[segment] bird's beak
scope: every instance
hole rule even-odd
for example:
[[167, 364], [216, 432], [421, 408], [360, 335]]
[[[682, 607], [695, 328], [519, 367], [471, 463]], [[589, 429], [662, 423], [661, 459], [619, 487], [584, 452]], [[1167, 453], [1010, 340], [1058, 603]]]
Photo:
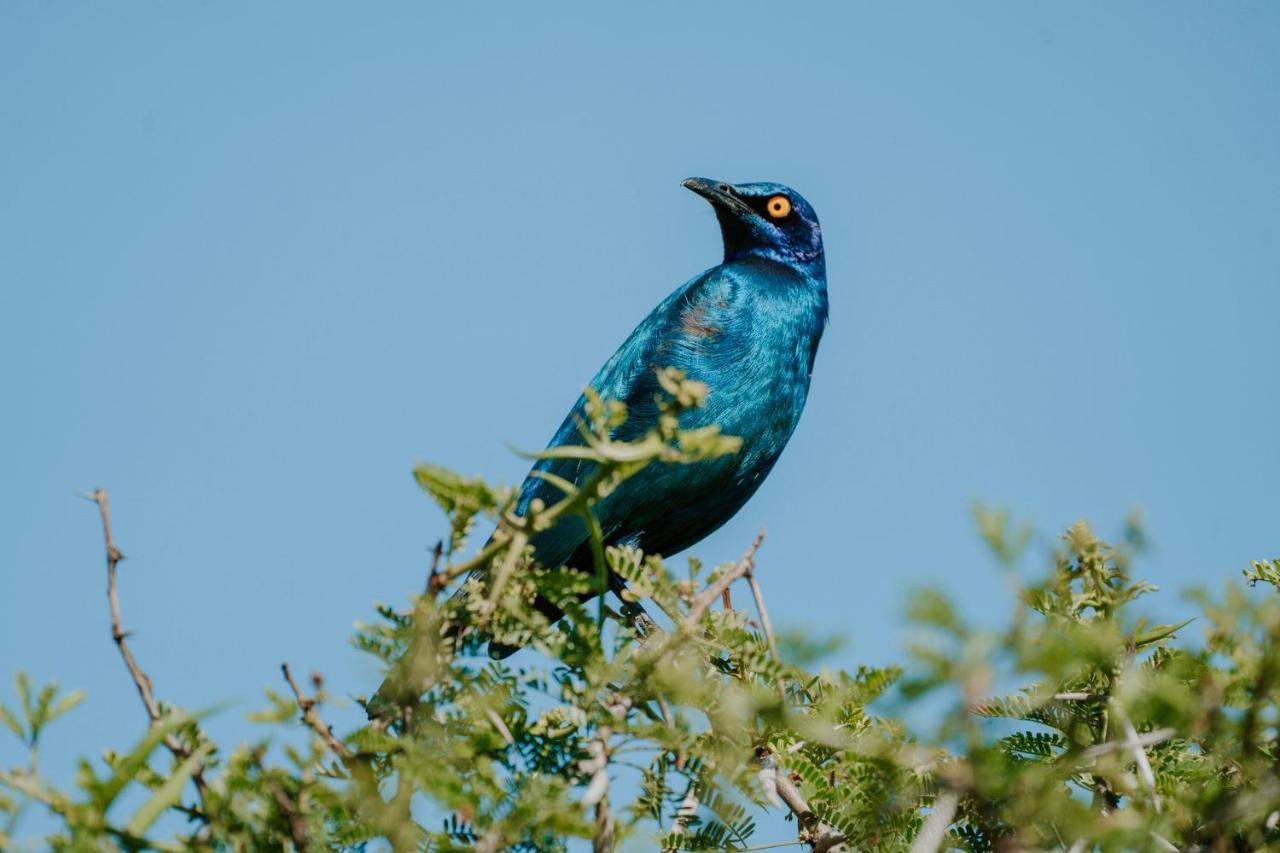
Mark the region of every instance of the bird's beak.
[[741, 199], [732, 184], [721, 181], [716, 181], [704, 178], [692, 177], [682, 181], [681, 185], [706, 199], [714, 206], [739, 215], [755, 215], [755, 211]]

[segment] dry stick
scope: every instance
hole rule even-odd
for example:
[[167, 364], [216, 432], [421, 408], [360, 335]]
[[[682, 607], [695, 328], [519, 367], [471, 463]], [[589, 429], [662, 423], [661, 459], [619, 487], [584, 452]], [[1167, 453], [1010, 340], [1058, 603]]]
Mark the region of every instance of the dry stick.
[[[125, 557], [115, 545], [110, 521], [109, 492], [104, 489], [97, 489], [93, 492], [82, 496], [98, 505], [102, 522], [107, 568], [107, 594], [110, 612], [112, 637], [131, 676], [149, 718], [149, 725], [155, 726], [161, 719], [161, 712], [153, 694], [151, 678], [141, 669], [127, 642], [129, 633], [122, 629], [116, 579], [118, 563]], [[171, 733], [164, 738], [165, 745], [177, 760], [182, 761], [192, 756], [191, 750]], [[198, 764], [191, 776], [203, 804], [207, 788], [203, 775], [203, 764]]]
[[439, 566], [443, 553], [443, 544], [442, 540], [438, 540], [431, 552], [432, 556], [428, 578], [424, 591], [424, 595], [430, 596], [438, 593], [438, 585]]
[[764, 531], [761, 530], [738, 562], [726, 572], [696, 598], [682, 621], [686, 627], [694, 627], [705, 612], [724, 591], [735, 581], [751, 571], [754, 566], [754, 557], [764, 537]]
[[783, 769], [779, 768], [775, 771], [777, 794], [796, 818], [801, 839], [810, 844], [814, 853], [832, 853], [849, 850], [845, 837], [833, 827], [820, 820]]
[[756, 605], [761, 624], [762, 630], [771, 653], [775, 661], [780, 661], [778, 649], [762, 594], [757, 580], [755, 579], [754, 561], [745, 574]]
[[763, 539], [765, 531], [761, 530], [741, 558], [712, 584], [694, 599], [687, 613], [676, 622], [676, 630], [665, 639], [652, 658], [653, 663], [663, 660], [665, 656], [675, 649], [682, 637], [694, 633], [703, 615], [731, 584], [749, 571], [754, 564], [754, 557]]
[[[380, 811], [388, 806], [380, 794], [378, 783], [367, 760], [351, 751], [334, 733], [331, 726], [324, 722], [316, 709], [317, 699], [303, 693], [286, 662], [281, 665], [282, 674], [292, 691], [305, 723], [313, 730], [342, 761], [362, 795], [378, 803]], [[376, 820], [377, 828], [391, 844], [393, 851], [415, 849], [413, 841], [405, 842], [403, 836], [413, 834], [414, 827], [408, 807], [414, 786], [401, 784], [390, 805], [394, 812], [390, 818], [380, 814]]]
[[[751, 560], [745, 575], [759, 615], [761, 627], [775, 664], [780, 665], [781, 661], [776, 641], [760, 587], [755, 575], [755, 569], [754, 560]], [[776, 684], [785, 706], [786, 696], [786, 685], [780, 676]], [[757, 542], [763, 538], [765, 530], [761, 530], [757, 537]]]
[[291, 673], [288, 663], [281, 663], [281, 670], [294, 695], [304, 721], [316, 734], [320, 736], [334, 753], [346, 763], [350, 763], [354, 757], [350, 749], [337, 738], [330, 726], [326, 724], [315, 709], [317, 700], [304, 694]]

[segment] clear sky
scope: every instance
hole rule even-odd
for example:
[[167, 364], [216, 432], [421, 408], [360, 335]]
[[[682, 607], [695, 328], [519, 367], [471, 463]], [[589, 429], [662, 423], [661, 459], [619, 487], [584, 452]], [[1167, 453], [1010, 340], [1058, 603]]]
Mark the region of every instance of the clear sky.
[[[99, 524], [78, 492], [102, 485], [114, 493], [125, 624], [160, 696], [191, 708], [232, 702], [209, 726], [226, 741], [252, 732], [241, 716], [277, 678], [280, 660], [324, 672], [337, 693], [369, 692], [378, 674], [346, 644], [353, 623], [421, 588], [442, 519], [408, 474], [419, 459], [514, 483], [527, 466], [507, 449], [541, 447], [600, 363], [663, 295], [719, 258], [719, 236], [709, 206], [677, 185], [687, 175], [790, 183], [812, 201], [824, 224], [832, 312], [804, 418], [774, 474], [736, 519], [696, 549], [708, 562], [734, 558], [762, 525], [761, 577], [775, 622], [849, 637], [839, 663], [898, 659], [904, 603], [914, 585], [942, 585], [975, 617], [997, 619], [1008, 597], [972, 529], [976, 499], [1005, 505], [1049, 535], [1081, 516], [1114, 533], [1130, 508], [1143, 508], [1155, 546], [1140, 571], [1165, 589], [1166, 613], [1187, 611], [1176, 590], [1235, 576], [1249, 559], [1280, 555], [1280, 6], [1273, 3], [648, 3], [644, 4], [44, 3], [0, 2], [0, 424], [0, 701], [11, 701], [14, 670], [88, 690], [88, 703], [51, 735], [44, 766], [66, 774], [74, 755], [131, 742], [146, 722], [108, 634]], [[0, 766], [20, 759], [16, 742], [0, 737]]]

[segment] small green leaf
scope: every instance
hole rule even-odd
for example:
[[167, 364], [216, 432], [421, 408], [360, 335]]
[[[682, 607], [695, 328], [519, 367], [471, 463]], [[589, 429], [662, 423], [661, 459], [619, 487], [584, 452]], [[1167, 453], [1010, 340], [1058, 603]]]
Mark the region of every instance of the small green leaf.
[[172, 771], [161, 786], [137, 810], [126, 825], [125, 832], [136, 837], [142, 837], [163, 812], [179, 801], [184, 787], [214, 748], [211, 744], [205, 744], [197, 749]]

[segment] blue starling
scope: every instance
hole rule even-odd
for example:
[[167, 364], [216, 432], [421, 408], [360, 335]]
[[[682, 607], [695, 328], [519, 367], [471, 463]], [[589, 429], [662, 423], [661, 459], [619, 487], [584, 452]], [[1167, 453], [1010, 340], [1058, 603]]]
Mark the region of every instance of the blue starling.
[[[644, 319], [589, 383], [602, 398], [625, 402], [629, 416], [613, 437], [626, 441], [641, 437], [657, 423], [658, 369], [674, 366], [709, 387], [705, 406], [684, 413], [680, 425], [686, 430], [717, 423], [725, 434], [742, 438], [739, 453], [687, 465], [649, 465], [628, 479], [594, 507], [606, 545], [631, 544], [648, 553], [670, 555], [694, 545], [729, 520], [755, 492], [774, 465], [795, 428], [805, 404], [816, 353], [828, 316], [824, 253], [818, 220], [810, 204], [791, 188], [771, 182], [736, 184], [692, 177], [682, 183], [714, 207], [724, 240], [724, 261], [682, 284]], [[591, 570], [593, 563], [587, 528], [580, 518], [569, 516], [531, 540], [539, 564]], [[536, 498], [548, 506], [564, 496], [555, 485], [532, 474], [524, 480], [514, 511], [522, 515]], [[533, 468], [580, 485], [590, 473], [590, 464], [576, 459], [543, 459]], [[549, 448], [582, 442], [577, 429], [587, 400], [580, 398], [549, 443]], [[537, 607], [553, 621], [562, 614], [551, 602], [539, 601]], [[491, 643], [490, 654], [501, 658], [515, 649]]]

